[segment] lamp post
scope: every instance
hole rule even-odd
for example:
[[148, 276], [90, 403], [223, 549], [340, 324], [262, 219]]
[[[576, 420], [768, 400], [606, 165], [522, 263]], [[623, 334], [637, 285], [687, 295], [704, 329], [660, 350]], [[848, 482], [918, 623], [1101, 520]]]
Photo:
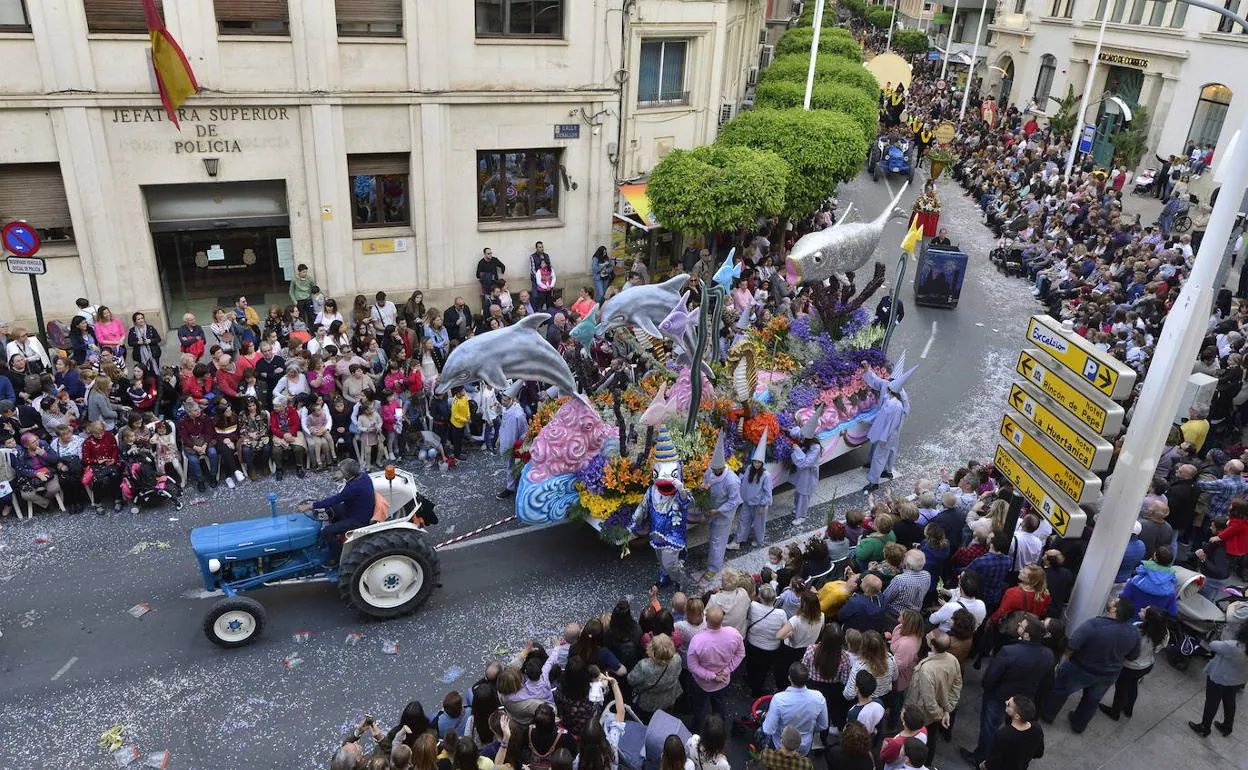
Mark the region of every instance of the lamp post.
[[952, 43], [952, 36], [953, 28], [959, 6], [959, 0], [955, 0], [953, 10], [950, 17], [949, 32], [946, 39], [946, 43], [940, 75], [940, 80], [944, 80], [945, 78], [949, 55]]
[[897, 6], [901, 0], [894, 0], [893, 5], [886, 45], [886, 52], [891, 52], [891, 41], [896, 23]]
[[970, 88], [978, 55], [978, 50], [984, 21], [986, 14], [987, 0], [983, 0], [980, 8], [980, 12], [977, 25], [971, 59], [968, 69], [967, 78], [959, 115], [959, 128], [964, 119], [965, 113], [969, 98]]
[[1109, 13], [1109, 0], [1102, 0], [1104, 4], [1102, 11], [1098, 36], [1090, 63], [1076, 123], [1072, 130], [1071, 142], [1064, 173], [1064, 180], [1069, 180], [1073, 167], [1079, 137], [1083, 129], [1088, 101], [1090, 97], [1106, 29], [1106, 24]]
[[813, 21], [813, 32], [806, 86], [803, 105], [804, 110], [810, 109], [820, 36], [823, 12], [826, 0], [816, 0], [817, 3]]
[[[1100, 614], [1115, 577], [1170, 427], [1169, 415], [1175, 415], [1206, 329], [1206, 321], [1216, 292], [1220, 265], [1248, 182], [1248, 120], [1235, 135], [1214, 176], [1223, 183], [1190, 274], [1164, 324], [1139, 397], [1134, 408], [1135, 419], [1130, 424], [1087, 549], [1088, 556], [1077, 577], [1070, 604], [1069, 619], [1072, 627]], [[1177, 0], [1187, 4], [1214, 11], [1248, 29], [1247, 19], [1205, 0]]]

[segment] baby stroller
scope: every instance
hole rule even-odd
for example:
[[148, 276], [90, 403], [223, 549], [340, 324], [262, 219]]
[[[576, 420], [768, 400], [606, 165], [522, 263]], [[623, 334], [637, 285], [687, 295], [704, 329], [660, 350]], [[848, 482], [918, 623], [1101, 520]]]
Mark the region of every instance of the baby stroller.
[[1155, 168], [1150, 167], [1143, 170], [1135, 177], [1133, 190], [1134, 194], [1141, 195], [1147, 195], [1151, 194], [1157, 172]]
[[732, 734], [739, 736], [745, 736], [747, 740], [747, 749], [750, 760], [756, 761], [761, 757], [761, 753], [768, 745], [768, 737], [763, 731], [763, 726], [772, 697], [771, 695], [764, 695], [753, 702], [748, 714], [735, 722], [732, 727]]
[[155, 457], [149, 450], [136, 447], [127, 452], [122, 464], [121, 488], [123, 499], [131, 504], [131, 513], [138, 513], [140, 507], [164, 500], [172, 501], [176, 510], [181, 510], [183, 506], [181, 499], [182, 491], [180, 484], [157, 468]]
[[1227, 638], [1232, 638], [1239, 626], [1248, 621], [1248, 603], [1228, 592], [1214, 602], [1199, 593], [1207, 578], [1202, 574], [1183, 567], [1175, 566], [1177, 581], [1177, 627], [1171, 632], [1171, 643], [1166, 653], [1168, 662], [1178, 670], [1185, 670], [1195, 656], [1211, 657], [1209, 646], [1212, 642]]

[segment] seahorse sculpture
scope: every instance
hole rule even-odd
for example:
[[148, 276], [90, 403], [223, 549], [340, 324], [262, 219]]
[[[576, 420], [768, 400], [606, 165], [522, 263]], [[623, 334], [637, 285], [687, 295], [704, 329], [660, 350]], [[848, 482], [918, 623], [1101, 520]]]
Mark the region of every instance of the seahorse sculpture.
[[736, 398], [744, 404], [752, 398], [757, 386], [757, 374], [756, 351], [753, 345], [747, 340], [742, 340], [732, 347], [727, 358], [726, 369], [732, 378], [732, 385]]

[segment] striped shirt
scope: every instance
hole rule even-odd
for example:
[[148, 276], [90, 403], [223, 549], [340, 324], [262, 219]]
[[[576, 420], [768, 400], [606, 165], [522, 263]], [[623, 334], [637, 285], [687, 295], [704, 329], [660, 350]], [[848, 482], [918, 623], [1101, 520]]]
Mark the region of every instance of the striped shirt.
[[1248, 492], [1248, 480], [1242, 475], [1229, 475], [1220, 479], [1204, 481], [1199, 481], [1198, 486], [1201, 491], [1210, 493], [1208, 504], [1208, 518], [1227, 517], [1232, 498], [1245, 496]]

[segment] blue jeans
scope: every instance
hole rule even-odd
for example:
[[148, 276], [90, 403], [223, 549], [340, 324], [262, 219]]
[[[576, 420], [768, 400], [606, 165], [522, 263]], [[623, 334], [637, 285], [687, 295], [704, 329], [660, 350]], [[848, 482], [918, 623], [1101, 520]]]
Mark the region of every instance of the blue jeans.
[[974, 751], [975, 764], [986, 760], [991, 743], [997, 731], [1005, 720], [1005, 701], [985, 696], [981, 704], [979, 734], [978, 743]]
[[1108, 675], [1098, 675], [1087, 671], [1072, 661], [1066, 661], [1058, 667], [1052, 689], [1042, 708], [1041, 716], [1048, 721], [1053, 721], [1061, 710], [1069, 696], [1082, 690], [1082, 695], [1072, 715], [1072, 728], [1077, 733], [1083, 732], [1096, 712], [1099, 703], [1104, 695], [1116, 680], [1118, 674]]
[[595, 298], [597, 302], [601, 303], [610, 282], [606, 279], [595, 275], [593, 280], [595, 291]]
[[200, 462], [200, 458], [207, 458], [211, 478], [215, 479], [218, 472], [219, 460], [216, 447], [208, 447], [204, 456], [187, 450], [183, 452], [184, 458], [188, 471], [197, 483], [206, 481]]

